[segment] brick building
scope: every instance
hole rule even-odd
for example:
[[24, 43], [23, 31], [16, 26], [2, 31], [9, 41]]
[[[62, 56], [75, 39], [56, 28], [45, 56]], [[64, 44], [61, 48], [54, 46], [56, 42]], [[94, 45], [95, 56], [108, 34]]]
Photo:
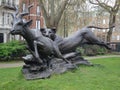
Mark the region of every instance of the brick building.
[[31, 27], [33, 29], [39, 29], [45, 27], [45, 23], [43, 22], [45, 22], [43, 16], [42, 17], [42, 12], [40, 8], [40, 5], [38, 0], [19, 0], [20, 4], [19, 3], [21, 10], [21, 11], [25, 9], [28, 5], [33, 4], [34, 4], [32, 8], [30, 10], [30, 14], [27, 16], [24, 17], [28, 20], [32, 19], [33, 21]]
[[10, 30], [12, 26], [11, 24], [12, 20], [11, 13], [14, 13], [15, 11], [14, 6], [17, 5], [18, 7], [19, 1], [17, 0], [0, 0], [0, 43], [3, 43], [4, 41], [4, 43], [16, 38], [17, 40], [18, 36], [13, 36], [9, 34]]
[[[89, 17], [84, 18], [86, 19], [84, 20], [88, 23], [87, 26], [90, 25], [101, 27], [109, 27], [109, 15], [93, 15]], [[110, 44], [111, 42], [111, 47], [116, 51], [120, 52], [120, 14], [117, 14], [115, 25], [115, 29], [114, 27], [111, 39], [111, 41]], [[109, 29], [98, 29], [92, 28], [92, 32], [101, 40], [102, 40], [106, 42], [107, 40], [106, 41], [107, 33]], [[79, 27], [80, 29], [84, 27], [86, 25], [83, 23], [84, 19], [83, 17], [85, 17], [81, 15], [80, 19], [79, 17], [79, 22], [80, 22], [79, 26], [75, 25], [78, 26], [74, 28], [76, 29], [74, 29], [70, 32], [70, 34], [74, 32], [76, 32], [76, 30], [78, 30]]]
[[[108, 16], [102, 16], [100, 17], [94, 18], [94, 22], [93, 22], [95, 26], [104, 27], [110, 27], [108, 26], [109, 24], [109, 20]], [[111, 42], [120, 42], [120, 36], [119, 25], [119, 21], [116, 21], [116, 25], [114, 29], [113, 30], [112, 37], [111, 38]], [[96, 30], [94, 29], [95, 34], [99, 37], [103, 39], [105, 42], [106, 40], [108, 29], [106, 29], [98, 30], [100, 29]], [[118, 19], [118, 16], [117, 17]]]
[[[110, 44], [111, 42], [111, 47], [116, 51], [120, 52], [120, 29], [119, 31], [120, 25], [120, 18], [119, 20], [120, 16], [118, 14], [117, 16], [116, 19], [117, 17], [115, 27], [113, 30], [112, 37], [111, 36], [111, 41]], [[109, 23], [109, 17], [107, 16], [98, 16], [100, 17], [96, 16], [98, 17], [94, 17], [92, 18], [93, 24], [93, 25], [101, 27], [108, 27]], [[106, 40], [108, 29], [101, 29], [103, 30], [99, 29], [92, 29], [92, 30], [95, 34], [96, 36], [105, 41], [106, 41]]]
[[30, 14], [24, 17], [28, 20], [32, 19], [33, 21], [32, 25], [31, 26], [32, 29], [39, 29], [45, 27], [45, 23], [43, 22], [45, 22], [43, 17], [42, 12], [40, 8], [39, 0], [0, 0], [0, 43], [5, 43], [14, 39], [19, 40], [23, 39], [22, 38], [22, 37], [18, 35], [14, 35], [14, 36], [9, 34], [10, 30], [12, 26], [11, 23], [13, 19], [12, 18], [11, 14], [15, 12], [15, 10], [14, 6], [18, 6], [21, 10], [20, 10], [21, 12], [29, 5], [33, 3], [34, 5], [30, 10]]

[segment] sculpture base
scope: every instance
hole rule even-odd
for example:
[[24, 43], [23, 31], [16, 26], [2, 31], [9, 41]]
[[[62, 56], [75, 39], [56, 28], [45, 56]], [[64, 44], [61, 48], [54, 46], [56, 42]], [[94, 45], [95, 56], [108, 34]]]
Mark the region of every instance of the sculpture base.
[[79, 65], [84, 64], [82, 65], [87, 65], [91, 66], [92, 64], [86, 60], [85, 60], [81, 57], [79, 56], [75, 56], [77, 57], [74, 57], [70, 59], [71, 63], [67, 63], [65, 62], [61, 59], [55, 58], [51, 60], [51, 66], [49, 67], [44, 64], [45, 65], [37, 64], [39, 63], [34, 61], [36, 60], [29, 60], [31, 61], [27, 60], [23, 61], [25, 62], [25, 64], [22, 69], [22, 72], [24, 76], [27, 80], [37, 79], [41, 79], [48, 78], [52, 75], [55, 74], [60, 74], [65, 72], [69, 70], [76, 69]]

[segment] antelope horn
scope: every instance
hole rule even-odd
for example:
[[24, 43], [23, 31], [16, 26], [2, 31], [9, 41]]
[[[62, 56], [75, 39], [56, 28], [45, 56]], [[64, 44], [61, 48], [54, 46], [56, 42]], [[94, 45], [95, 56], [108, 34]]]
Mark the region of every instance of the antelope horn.
[[12, 17], [15, 18], [16, 18], [17, 14], [18, 16], [19, 11], [17, 6], [14, 7], [16, 11], [13, 15], [12, 13]]
[[23, 18], [22, 17], [29, 14], [29, 11], [31, 7], [33, 7], [34, 4], [29, 5], [24, 11], [23, 9], [23, 11], [19, 16], [19, 18]]

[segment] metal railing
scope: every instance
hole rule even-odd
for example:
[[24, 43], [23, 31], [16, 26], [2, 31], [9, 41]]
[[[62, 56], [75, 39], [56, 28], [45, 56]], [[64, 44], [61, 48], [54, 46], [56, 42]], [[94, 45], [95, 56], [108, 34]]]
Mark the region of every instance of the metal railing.
[[13, 26], [10, 24], [0, 24], [0, 28], [9, 28], [9, 29]]
[[1, 5], [6, 8], [15, 9], [14, 6], [17, 6], [17, 3], [16, 5], [14, 1], [10, 2], [9, 0], [5, 1], [7, 0], [2, 0]]

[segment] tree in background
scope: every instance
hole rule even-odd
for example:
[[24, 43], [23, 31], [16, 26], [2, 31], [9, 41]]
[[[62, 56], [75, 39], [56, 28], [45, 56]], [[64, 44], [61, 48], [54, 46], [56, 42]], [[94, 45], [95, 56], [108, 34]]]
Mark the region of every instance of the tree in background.
[[46, 26], [49, 27], [56, 27], [57, 30], [58, 26], [58, 25], [62, 16], [65, 9], [70, 1], [71, 0], [58, 0], [60, 1], [56, 0], [39, 0], [42, 11], [43, 9], [43, 14], [45, 18]]
[[[113, 6], [109, 4], [109, 1], [112, 5], [114, 0], [110, 1], [112, 0], [103, 0], [105, 1], [97, 0], [89, 0], [90, 2], [91, 3], [99, 6], [105, 9], [109, 14], [109, 27], [111, 27], [115, 24], [116, 20], [116, 16], [119, 10], [120, 6], [120, 0], [115, 0], [115, 4]], [[111, 41], [112, 31], [113, 33], [113, 28], [110, 28], [108, 32], [107, 33], [107, 41], [110, 42]]]
[[[79, 28], [81, 28], [91, 23], [91, 21], [93, 14], [97, 11], [91, 10], [93, 9], [88, 2], [92, 3], [93, 6], [98, 6], [102, 9], [97, 12], [100, 14], [101, 17], [101, 12], [104, 13], [106, 10], [109, 14], [109, 27], [113, 26], [114, 23], [115, 25], [116, 17], [116, 16], [118, 12], [120, 5], [120, 0], [114, 0], [116, 4], [112, 5], [108, 3], [113, 2], [113, 0], [103, 0], [105, 1], [97, 0], [38, 0], [40, 1], [40, 5], [43, 12], [43, 16], [45, 17], [46, 26], [49, 27], [56, 27], [56, 28], [61, 35], [67, 36], [69, 32], [70, 33], [75, 31]], [[113, 28], [110, 28], [108, 32], [107, 33], [107, 41], [109, 42], [111, 41], [112, 31], [113, 33]]]
[[66, 37], [72, 33], [78, 30], [78, 29], [83, 27], [89, 24], [90, 20], [88, 19], [91, 15], [90, 16], [90, 12], [88, 8], [89, 8], [88, 4], [87, 4], [81, 0], [72, 0], [71, 3], [70, 1], [64, 11], [58, 26], [58, 34], [62, 35], [60, 36], [64, 35], [64, 37]]

